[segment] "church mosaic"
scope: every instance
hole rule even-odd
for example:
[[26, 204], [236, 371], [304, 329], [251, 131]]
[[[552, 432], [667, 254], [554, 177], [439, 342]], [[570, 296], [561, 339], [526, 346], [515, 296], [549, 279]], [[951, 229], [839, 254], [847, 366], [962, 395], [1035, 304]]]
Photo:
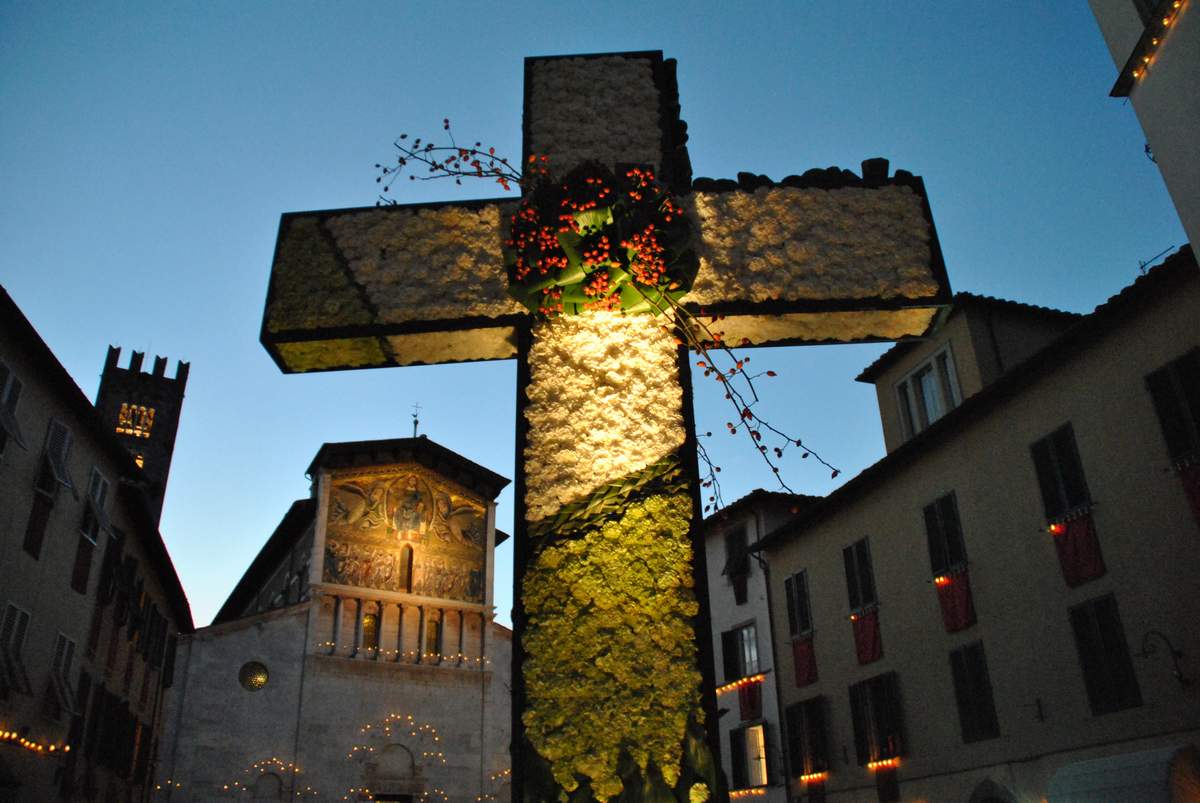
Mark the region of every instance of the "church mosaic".
[[337, 475], [331, 488], [326, 531], [324, 582], [475, 603], [484, 602], [486, 531], [486, 510], [483, 504], [463, 490], [422, 469], [406, 469]]

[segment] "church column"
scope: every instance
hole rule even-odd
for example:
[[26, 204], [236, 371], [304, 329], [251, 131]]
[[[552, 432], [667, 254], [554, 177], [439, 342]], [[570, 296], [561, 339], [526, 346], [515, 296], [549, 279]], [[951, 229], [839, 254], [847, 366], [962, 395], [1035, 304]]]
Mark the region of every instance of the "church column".
[[336, 654], [338, 647], [338, 643], [340, 636], [342, 608], [342, 597], [333, 594], [332, 630], [330, 639], [331, 643], [329, 650], [330, 655]]
[[457, 665], [461, 667], [465, 660], [465, 611], [459, 608], [458, 649]]
[[384, 619], [384, 603], [380, 600], [375, 601], [376, 612], [375, 643], [373, 653], [371, 657], [372, 660], [378, 660], [382, 651]]
[[417, 646], [416, 657], [416, 663], [424, 663], [424, 649], [426, 625], [426, 610], [424, 605], [418, 605], [418, 612]]
[[438, 608], [438, 625], [436, 645], [437, 653], [437, 663], [440, 664], [444, 662], [445, 658], [445, 651], [446, 613], [444, 608]]
[[397, 617], [398, 621], [396, 643], [396, 652], [393, 661], [398, 662], [403, 661], [404, 641], [403, 637], [404, 629], [404, 607], [403, 603], [395, 603], [398, 611]]
[[488, 621], [486, 612], [480, 612], [481, 625], [480, 638], [479, 663], [479, 667], [481, 671], [485, 669], [487, 662], [486, 657], [487, 653], [486, 648], [486, 638]]
[[360, 598], [355, 598], [355, 623], [353, 637], [353, 644], [350, 657], [357, 658], [362, 646], [363, 626], [363, 600]]

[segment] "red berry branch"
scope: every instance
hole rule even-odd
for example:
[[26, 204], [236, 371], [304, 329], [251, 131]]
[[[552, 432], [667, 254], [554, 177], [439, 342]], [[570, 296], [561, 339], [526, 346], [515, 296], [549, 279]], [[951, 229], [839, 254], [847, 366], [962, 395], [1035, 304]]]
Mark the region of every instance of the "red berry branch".
[[[744, 432], [783, 490], [796, 493], [783, 479], [779, 464], [789, 449], [800, 450], [802, 459], [813, 458], [837, 477], [841, 472], [803, 442], [758, 415], [754, 408], [760, 403], [756, 381], [777, 376], [775, 370], [748, 373], [749, 356], [738, 356], [715, 325], [724, 317], [686, 308], [680, 300], [691, 280], [672, 274], [681, 270], [680, 253], [692, 254], [687, 220], [651, 171], [635, 168], [615, 178], [600, 166], [583, 164], [557, 184], [549, 183], [546, 156], [530, 156], [523, 176], [509, 161], [478, 142], [468, 149], [456, 144], [447, 118], [442, 124], [451, 145], [438, 145], [401, 134], [394, 144], [399, 153], [395, 167], [376, 164], [382, 189], [377, 205], [397, 203], [385, 195], [406, 168], [422, 165], [424, 175], [409, 173], [409, 180], [461, 179], [493, 179], [507, 191], [515, 182], [528, 193], [512, 220], [511, 237], [505, 244], [512, 293], [538, 315], [551, 318], [569, 309], [577, 311], [602, 309], [651, 312], [659, 317], [661, 328], [699, 357], [695, 366], [718, 383], [735, 416], [725, 424], [731, 436]], [[707, 494], [705, 514], [723, 506], [718, 475], [721, 471], [698, 438], [697, 455], [704, 467], [701, 484]]]

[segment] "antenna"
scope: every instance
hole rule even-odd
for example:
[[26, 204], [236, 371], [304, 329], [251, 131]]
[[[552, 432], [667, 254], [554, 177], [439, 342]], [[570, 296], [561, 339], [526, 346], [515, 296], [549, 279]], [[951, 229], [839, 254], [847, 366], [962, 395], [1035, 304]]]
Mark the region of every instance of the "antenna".
[[412, 415], [413, 423], [413, 438], [417, 437], [419, 421], [418, 415], [420, 410], [422, 409], [420, 403], [414, 403], [412, 407], [413, 411]]

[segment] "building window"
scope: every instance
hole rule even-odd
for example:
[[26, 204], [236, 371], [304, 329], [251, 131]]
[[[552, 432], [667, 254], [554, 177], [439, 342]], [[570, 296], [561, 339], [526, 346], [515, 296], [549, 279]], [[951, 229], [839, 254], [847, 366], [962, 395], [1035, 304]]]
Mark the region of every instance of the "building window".
[[68, 472], [68, 461], [72, 438], [70, 430], [53, 418], [48, 425], [42, 462], [36, 478], [32, 505], [23, 543], [23, 549], [35, 559], [39, 558], [50, 514], [60, 485], [73, 489]]
[[766, 786], [768, 782], [767, 767], [765, 726], [761, 723], [744, 728], [730, 731], [732, 770], [732, 785], [734, 789], [743, 789]]
[[122, 403], [118, 415], [118, 419], [115, 431], [119, 434], [142, 438], [149, 438], [154, 421], [155, 409], [144, 405]]
[[1178, 463], [1200, 458], [1200, 349], [1194, 349], [1147, 376], [1146, 383], [1152, 398], [1171, 460]]
[[873, 677], [849, 687], [857, 761], [861, 765], [903, 755], [903, 716], [896, 673], [891, 672]]
[[982, 642], [974, 642], [951, 652], [950, 660], [963, 741], [968, 743], [998, 737], [999, 729]]
[[725, 544], [726, 560], [723, 572], [729, 579], [734, 589], [735, 604], [744, 604], [747, 599], [747, 582], [750, 571], [750, 561], [748, 547], [748, 534], [746, 528], [742, 527], [726, 532], [725, 537]]
[[785, 579], [785, 593], [790, 636], [797, 637], [808, 634], [812, 631], [812, 624], [807, 583], [807, 573], [802, 570]]
[[819, 696], [788, 706], [785, 710], [785, 720], [787, 732], [787, 746], [791, 775], [796, 776], [807, 776], [828, 771], [829, 763], [825, 697]]
[[53, 664], [46, 694], [44, 712], [48, 718], [57, 721], [61, 719], [64, 713], [74, 713], [76, 709], [71, 683], [69, 678], [75, 651], [75, 643], [60, 632], [57, 637]]
[[[32, 691], [22, 659], [22, 651], [30, 619], [29, 613], [10, 603], [6, 607], [3, 622], [0, 627], [0, 667], [3, 671], [2, 677], [4, 690], [11, 689], [27, 694]], [[0, 693], [0, 699], [7, 695]]]
[[411, 546], [406, 545], [401, 548], [400, 554], [398, 588], [406, 593], [412, 593], [413, 567], [414, 553]]
[[26, 448], [15, 416], [23, 385], [7, 365], [0, 361], [0, 454], [3, 454], [10, 438], [22, 448]]
[[844, 564], [847, 583], [850, 609], [854, 611], [860, 611], [878, 604], [868, 541], [864, 538], [843, 549]]
[[379, 617], [377, 613], [365, 613], [362, 618], [362, 648], [365, 650], [379, 650]]
[[1032, 445], [1031, 451], [1044, 504], [1046, 520], [1055, 520], [1089, 504], [1090, 498], [1077, 448], [1072, 426], [1068, 423]]
[[923, 512], [927, 536], [932, 573], [934, 577], [944, 576], [966, 567], [967, 558], [955, 496], [951, 492], [924, 508]]
[[755, 624], [751, 623], [722, 633], [722, 647], [724, 674], [726, 683], [759, 673], [759, 665]]
[[906, 440], [922, 431], [961, 403], [961, 396], [951, 353], [948, 345], [907, 376], [896, 386], [898, 404]]
[[1088, 601], [1070, 609], [1070, 618], [1092, 714], [1101, 715], [1141, 705], [1142, 701], [1139, 688], [1120, 620], [1115, 598], [1110, 595]]

